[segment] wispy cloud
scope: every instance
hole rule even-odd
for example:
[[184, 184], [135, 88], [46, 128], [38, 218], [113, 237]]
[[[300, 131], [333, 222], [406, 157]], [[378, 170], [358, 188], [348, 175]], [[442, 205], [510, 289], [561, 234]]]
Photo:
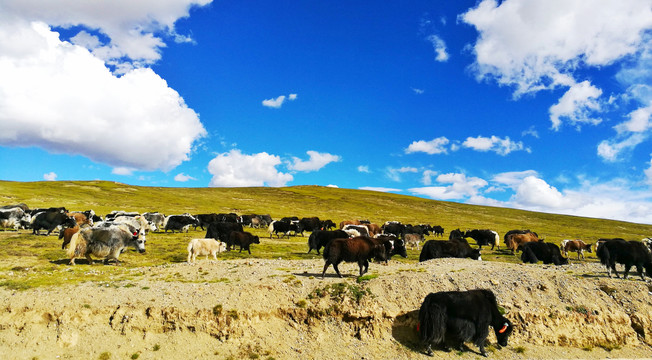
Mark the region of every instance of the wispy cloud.
[[382, 192], [399, 192], [403, 191], [401, 189], [382, 187], [378, 187], [367, 186], [363, 187], [359, 187], [360, 190], [364, 190]]
[[369, 166], [365, 165], [361, 165], [357, 167], [357, 171], [363, 173], [371, 173]]
[[186, 182], [190, 180], [197, 180], [197, 179], [191, 176], [183, 174], [184, 173], [178, 173], [174, 178], [175, 181], [180, 182]]
[[539, 135], [534, 126], [534, 125], [532, 126], [526, 130], [524, 130], [521, 134], [521, 136], [525, 136], [528, 135], [537, 138], [539, 138]]
[[[266, 99], [262, 101], [262, 105], [266, 107], [275, 108], [281, 108], [285, 101], [286, 101], [286, 97], [285, 95], [281, 95], [275, 98], [267, 99]], [[290, 94], [287, 98], [288, 101], [293, 101], [297, 99], [297, 94], [292, 93], [294, 94]]]
[[133, 168], [125, 167], [116, 167], [112, 169], [112, 174], [125, 176], [129, 176], [133, 175], [134, 170]]
[[435, 60], [439, 62], [445, 62], [449, 59], [449, 55], [446, 50], [446, 45], [443, 39], [436, 35], [431, 35], [426, 38], [432, 45], [434, 49], [435, 53]]
[[492, 151], [504, 156], [514, 151], [524, 150], [529, 152], [531, 149], [524, 147], [523, 142], [518, 142], [512, 141], [508, 136], [503, 139], [496, 136], [487, 137], [479, 136], [477, 137], [468, 137], [462, 144], [463, 147], [483, 152]]
[[396, 182], [400, 182], [401, 181], [401, 177], [400, 175], [404, 173], [417, 173], [419, 169], [412, 167], [408, 167], [394, 168], [388, 167], [386, 170], [386, 176], [391, 180]]
[[53, 172], [48, 172], [50, 173], [46, 173], [43, 175], [43, 179], [47, 181], [56, 181], [57, 177], [57, 174]]

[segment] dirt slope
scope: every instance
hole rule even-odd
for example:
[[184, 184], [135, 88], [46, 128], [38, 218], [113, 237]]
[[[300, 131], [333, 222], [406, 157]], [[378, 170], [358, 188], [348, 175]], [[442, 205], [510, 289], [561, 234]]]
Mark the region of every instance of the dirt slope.
[[[457, 259], [439, 259], [416, 265], [392, 262], [387, 266], [372, 263], [371, 270], [377, 277], [359, 284], [355, 280], [357, 264], [344, 264], [340, 267], [346, 279], [338, 279], [330, 267], [325, 280], [320, 279], [323, 261], [241, 260], [210, 262], [203, 260], [195, 265], [181, 264], [135, 269], [143, 280], [125, 282], [95, 283], [21, 291], [0, 290], [0, 353], [3, 359], [134, 359], [243, 359], [425, 359], [415, 333], [417, 311], [424, 297], [434, 291], [491, 288], [515, 325], [515, 331], [507, 348], [490, 348], [492, 358], [652, 358], [652, 297], [649, 286], [635, 275], [628, 280], [607, 278], [604, 270], [596, 264], [575, 264], [567, 266], [522, 265]], [[479, 354], [436, 351], [435, 358], [478, 358]]]

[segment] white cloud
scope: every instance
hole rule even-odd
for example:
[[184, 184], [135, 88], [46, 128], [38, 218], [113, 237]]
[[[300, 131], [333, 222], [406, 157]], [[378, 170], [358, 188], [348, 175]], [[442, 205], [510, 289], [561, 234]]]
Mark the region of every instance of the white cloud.
[[499, 2], [492, 0], [485, 0], [459, 17], [463, 21], [474, 26], [480, 34], [473, 49], [477, 58], [473, 68], [479, 78], [494, 78], [500, 85], [516, 86], [515, 96], [561, 86], [572, 86], [575, 82], [571, 73], [582, 65], [591, 66], [607, 65], [628, 55], [636, 53], [641, 46], [644, 31], [652, 26], [652, 8], [647, 0], [623, 1], [602, 1], [597, 7], [595, 3], [579, 0], [510, 0]]
[[209, 185], [213, 187], [241, 187], [262, 186], [266, 185], [275, 187], [284, 186], [288, 182], [293, 180], [293, 175], [280, 172], [275, 168], [282, 163], [280, 157], [264, 152], [250, 155], [242, 154], [240, 150], [234, 149], [227, 153], [220, 154], [209, 162], [208, 169], [209, 173], [213, 175]]
[[529, 210], [599, 218], [611, 219], [652, 224], [652, 192], [643, 190], [637, 190], [624, 180], [620, 179], [602, 183], [592, 183], [585, 180], [579, 188], [560, 190], [548, 184], [545, 180], [535, 177], [526, 177], [518, 187], [516, 194], [508, 201], [508, 206]]
[[369, 166], [365, 165], [361, 165], [357, 167], [357, 171], [360, 172], [365, 173], [369, 173], [371, 172], [369, 168]]
[[[163, 79], [148, 68], [130, 69], [119, 78], [106, 67], [104, 60], [89, 52], [86, 48], [63, 41], [45, 23], [28, 19], [38, 20], [40, 15], [59, 25], [92, 24], [104, 32], [104, 20], [94, 18], [81, 10], [93, 12], [102, 9], [107, 11], [107, 18], [119, 19], [115, 12], [131, 5], [127, 4], [72, 2], [66, 5], [50, 2], [35, 4], [31, 1], [8, 1], [0, 5], [0, 94], [0, 122], [4, 130], [0, 133], [0, 146], [36, 146], [55, 153], [82, 154], [92, 160], [112, 166], [151, 171], [156, 170], [168, 171], [189, 159], [193, 143], [205, 136], [206, 132], [197, 115]], [[82, 34], [76, 40], [91, 47], [92, 39]], [[123, 34], [119, 29], [108, 29], [106, 35]], [[132, 44], [134, 49], [124, 52], [137, 57], [136, 44]], [[156, 20], [157, 6], [152, 4], [152, 17]], [[120, 39], [120, 46], [126, 46], [125, 39]], [[169, 23], [173, 19], [161, 19], [162, 23]], [[52, 10], [49, 16], [42, 9]], [[125, 14], [125, 22], [132, 18]]]
[[488, 185], [487, 181], [476, 177], [471, 177], [467, 178], [465, 174], [457, 173], [440, 174], [436, 179], [436, 181], [442, 184], [452, 184], [447, 186], [434, 186], [408, 189], [411, 193], [427, 196], [434, 199], [445, 200], [457, 200], [478, 195], [480, 189]]
[[479, 137], [468, 137], [462, 144], [463, 147], [469, 148], [478, 151], [492, 151], [504, 156], [514, 151], [524, 150], [529, 152], [529, 148], [525, 148], [522, 142], [515, 142], [506, 137], [503, 139], [495, 136], [487, 137], [477, 136]]
[[595, 125], [600, 123], [601, 119], [592, 118], [590, 113], [600, 111], [600, 105], [597, 100], [603, 92], [586, 81], [580, 83], [572, 85], [566, 93], [559, 99], [558, 103], [550, 107], [549, 111], [553, 129], [558, 130], [561, 125], [562, 118], [566, 118], [572, 125], [587, 124], [591, 124]]
[[[267, 107], [274, 108], [281, 108], [286, 99], [286, 95], [281, 95], [276, 98], [268, 99], [266, 99], [262, 101], [262, 105]], [[290, 94], [287, 98], [287, 100], [291, 101], [296, 100], [298, 95], [296, 94]]]
[[291, 170], [307, 172], [319, 170], [328, 164], [332, 162], [338, 162], [342, 159], [340, 156], [327, 153], [320, 153], [316, 151], [306, 151], [309, 156], [309, 160], [303, 161], [297, 157], [293, 157], [293, 162], [287, 168]]
[[266, 99], [262, 101], [262, 105], [267, 107], [276, 108], [280, 108], [284, 102], [285, 101], [285, 97], [286, 96], [282, 95], [274, 99], [275, 98], [270, 99]]
[[47, 181], [56, 181], [57, 177], [57, 174], [53, 172], [48, 172], [50, 173], [46, 173], [43, 175], [43, 179]]
[[572, 205], [571, 200], [566, 197], [554, 187], [549, 185], [543, 180], [534, 176], [528, 176], [520, 183], [516, 189], [516, 193], [511, 200], [516, 206], [531, 209], [535, 209], [560, 210], [568, 208]]
[[431, 35], [426, 38], [432, 45], [434, 49], [436, 55], [434, 60], [441, 62], [445, 62], [449, 59], [449, 55], [446, 50], [446, 45], [443, 39], [436, 35]]
[[0, 7], [0, 14], [5, 14], [0, 21], [1, 27], [12, 26], [8, 19], [20, 18], [26, 22], [39, 21], [54, 26], [66, 28], [81, 26], [103, 34], [108, 39], [106, 43], [93, 43], [92, 49], [94, 55], [110, 64], [129, 69], [145, 64], [151, 64], [160, 59], [160, 48], [165, 46], [163, 37], [170, 37], [174, 39], [189, 38], [177, 34], [174, 25], [177, 20], [188, 16], [190, 8], [197, 5], [202, 6], [210, 2], [210, 0], [185, 0], [165, 1], [147, 0], [141, 1], [117, 0], [79, 1], [69, 0], [57, 1], [19, 0], [5, 0]]
[[338, 186], [333, 184], [330, 184], [325, 187], [334, 188], [339, 188]]
[[[472, 204], [495, 206], [569, 215], [610, 219], [652, 224], [652, 188], [643, 189], [623, 179], [616, 179], [605, 182], [589, 181], [578, 175], [581, 184], [575, 188], [560, 189], [549, 184], [533, 170], [500, 173], [492, 177], [490, 184], [481, 178], [468, 178], [463, 174], [444, 174], [437, 177], [437, 182], [450, 186], [435, 186], [407, 189], [414, 194], [442, 200], [459, 200]], [[507, 202], [486, 197], [487, 194], [498, 191], [502, 193], [510, 189], [513, 193]], [[649, 168], [644, 171], [647, 183], [652, 186], [652, 159]]]
[[175, 181], [180, 182], [186, 182], [190, 180], [197, 180], [197, 179], [191, 176], [183, 174], [184, 173], [178, 173], [174, 178]]
[[439, 154], [447, 152], [446, 146], [450, 141], [445, 137], [439, 137], [432, 140], [428, 141], [421, 140], [412, 142], [408, 147], [404, 150], [406, 154], [417, 152], [424, 152], [428, 154]]
[[630, 132], [639, 133], [647, 131], [652, 129], [652, 100], [648, 106], [637, 109], [628, 114], [629, 120], [620, 124], [615, 127], [618, 133], [625, 133]]
[[364, 190], [380, 192], [399, 192], [403, 191], [401, 189], [382, 187], [376, 187], [367, 186], [363, 187], [359, 187], [360, 190]]
[[419, 95], [424, 93], [425, 91], [423, 89], [415, 88], [411, 88], [414, 93]]

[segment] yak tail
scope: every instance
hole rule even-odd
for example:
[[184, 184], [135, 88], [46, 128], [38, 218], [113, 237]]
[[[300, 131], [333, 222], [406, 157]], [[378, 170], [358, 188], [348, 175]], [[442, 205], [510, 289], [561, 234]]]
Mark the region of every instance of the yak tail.
[[82, 236], [81, 232], [76, 232], [71, 238], [68, 249], [66, 251], [67, 256], [72, 260], [73, 258], [78, 257], [85, 256], [87, 243], [86, 239]]
[[521, 260], [525, 263], [530, 263], [535, 264], [539, 261], [538, 259], [532, 250], [529, 246], [525, 246], [522, 253]]
[[419, 323], [418, 330], [421, 341], [427, 345], [434, 343], [439, 344], [443, 343], [444, 341], [446, 330], [446, 308], [433, 300], [432, 294], [429, 294], [425, 299], [419, 311]]

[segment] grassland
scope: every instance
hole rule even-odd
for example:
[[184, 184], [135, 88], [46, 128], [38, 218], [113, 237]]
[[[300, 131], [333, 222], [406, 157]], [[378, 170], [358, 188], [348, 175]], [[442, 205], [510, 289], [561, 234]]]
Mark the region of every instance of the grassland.
[[[32, 208], [56, 206], [64, 206], [71, 210], [93, 209], [99, 214], [106, 214], [113, 210], [141, 211], [157, 211], [167, 214], [225, 212], [270, 214], [274, 219], [286, 216], [315, 216], [337, 222], [347, 219], [368, 219], [373, 222], [382, 223], [387, 220], [397, 220], [407, 223], [426, 223], [443, 226], [448, 234], [451, 229], [490, 228], [502, 234], [511, 229], [527, 228], [537, 232], [548, 241], [557, 243], [564, 238], [581, 238], [588, 242], [604, 237], [622, 237], [626, 239], [639, 239], [652, 235], [652, 225], [541, 213], [503, 208], [469, 205], [431, 200], [394, 194], [357, 190], [307, 186], [276, 188], [183, 188], [141, 187], [103, 181], [67, 182], [5, 182], [0, 182], [0, 205], [24, 203]], [[70, 282], [125, 280], [143, 275], [135, 269], [145, 266], [160, 266], [186, 261], [186, 247], [190, 239], [205, 236], [199, 228], [188, 233], [154, 233], [147, 236], [147, 254], [142, 255], [130, 250], [121, 256], [125, 266], [102, 267], [87, 265], [83, 259], [77, 262], [81, 266], [69, 267], [59, 240], [54, 236], [35, 236], [26, 230], [0, 232], [0, 285], [19, 289]], [[251, 232], [261, 237], [261, 245], [252, 245], [252, 254], [230, 252], [221, 256], [225, 259], [253, 257], [271, 259], [315, 259], [320, 257], [313, 252], [307, 255], [307, 237], [276, 238], [270, 239], [265, 229], [252, 229]], [[483, 250], [483, 260], [517, 262], [517, 258], [506, 252]], [[418, 250], [408, 250], [409, 258], [401, 261], [416, 262]]]

